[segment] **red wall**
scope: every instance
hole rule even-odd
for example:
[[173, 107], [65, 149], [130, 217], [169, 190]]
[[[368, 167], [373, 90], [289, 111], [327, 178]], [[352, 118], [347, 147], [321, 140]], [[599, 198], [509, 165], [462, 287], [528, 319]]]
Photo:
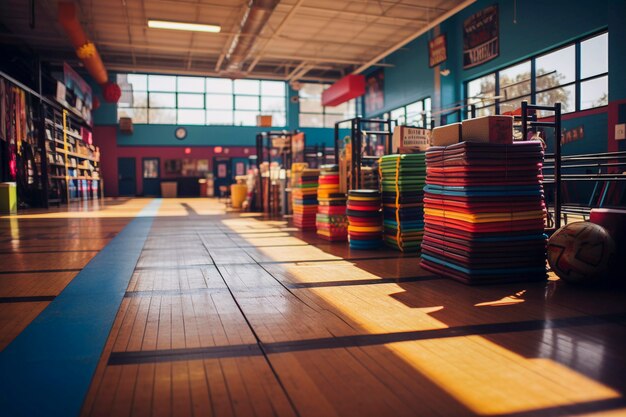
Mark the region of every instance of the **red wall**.
[[101, 159], [101, 175], [103, 179], [105, 196], [118, 196], [118, 176], [117, 157], [134, 157], [136, 161], [136, 187], [138, 195], [143, 194], [142, 163], [142, 158], [160, 158], [160, 167], [161, 177], [165, 177], [165, 159], [209, 159], [211, 171], [213, 168], [213, 156], [236, 157], [245, 157], [256, 154], [254, 147], [244, 147], [240, 146], [224, 147], [223, 153], [218, 154], [214, 153], [214, 146], [200, 147], [190, 147], [191, 153], [185, 154], [185, 146], [167, 146], [151, 147], [117, 146], [116, 136], [118, 131], [116, 126], [95, 126], [93, 136], [94, 144], [100, 147]]

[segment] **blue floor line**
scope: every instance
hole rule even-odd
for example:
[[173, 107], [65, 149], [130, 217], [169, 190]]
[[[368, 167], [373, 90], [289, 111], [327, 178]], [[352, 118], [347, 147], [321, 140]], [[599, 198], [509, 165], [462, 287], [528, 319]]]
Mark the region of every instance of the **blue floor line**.
[[151, 202], [105, 247], [100, 251], [41, 314], [0, 353], [0, 415], [14, 417], [24, 416], [69, 417], [78, 416], [122, 300], [161, 202], [159, 198]]

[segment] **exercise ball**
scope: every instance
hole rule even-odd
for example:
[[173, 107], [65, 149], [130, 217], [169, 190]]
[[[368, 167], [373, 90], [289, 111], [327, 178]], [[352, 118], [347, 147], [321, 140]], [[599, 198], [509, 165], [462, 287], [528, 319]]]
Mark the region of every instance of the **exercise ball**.
[[547, 249], [548, 261], [553, 271], [562, 279], [568, 282], [578, 283], [595, 281], [601, 279], [609, 269], [611, 260], [615, 252], [615, 243], [605, 228], [596, 224], [588, 222], [574, 222], [558, 229], [551, 237], [548, 242]]

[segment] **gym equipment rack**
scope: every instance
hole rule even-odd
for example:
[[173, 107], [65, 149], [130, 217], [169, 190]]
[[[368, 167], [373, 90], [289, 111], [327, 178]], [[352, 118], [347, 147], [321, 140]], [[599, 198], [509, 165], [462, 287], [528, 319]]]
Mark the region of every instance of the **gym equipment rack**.
[[[339, 133], [341, 124], [350, 123], [351, 153], [350, 179], [349, 190], [361, 188], [361, 168], [363, 160], [378, 160], [379, 156], [374, 156], [371, 141], [372, 136], [381, 136], [384, 149], [384, 154], [392, 154], [392, 135], [393, 121], [389, 119], [372, 119], [357, 117], [336, 122], [334, 131], [335, 163], [339, 165], [340, 139]], [[366, 137], [365, 150], [366, 155], [362, 155], [363, 141], [364, 136]]]
[[[528, 133], [538, 127], [543, 128], [554, 129], [554, 154], [546, 154], [547, 160], [550, 156], [554, 160], [553, 189], [553, 216], [550, 220], [550, 210], [548, 207], [548, 226], [546, 233], [551, 234], [561, 227], [561, 218], [562, 206], [561, 201], [562, 195], [561, 162], [562, 164], [561, 151], [561, 140], [562, 136], [561, 123], [561, 103], [555, 103], [554, 106], [536, 105], [530, 104], [526, 101], [522, 101], [521, 106], [521, 115], [514, 115], [514, 121], [521, 121], [522, 140], [529, 140]], [[542, 111], [553, 112], [552, 116], [543, 116], [553, 121], [537, 121], [537, 111]]]
[[[303, 133], [296, 130], [292, 132], [284, 131], [269, 131], [261, 132], [256, 135], [256, 165], [259, 171], [259, 179], [258, 183], [259, 197], [259, 210], [263, 212], [266, 208], [264, 204], [264, 191], [263, 179], [261, 176], [260, 168], [263, 162], [271, 162], [272, 158], [272, 149], [274, 149], [272, 142], [272, 138], [287, 137], [289, 145], [284, 147], [281, 153], [275, 156], [280, 157], [283, 163], [283, 168], [289, 171], [294, 160], [293, 147], [293, 138], [296, 134]], [[272, 207], [272, 193], [269, 191], [267, 204], [269, 209]], [[304, 146], [302, 158], [295, 158], [304, 161]], [[304, 139], [306, 147], [306, 135]]]

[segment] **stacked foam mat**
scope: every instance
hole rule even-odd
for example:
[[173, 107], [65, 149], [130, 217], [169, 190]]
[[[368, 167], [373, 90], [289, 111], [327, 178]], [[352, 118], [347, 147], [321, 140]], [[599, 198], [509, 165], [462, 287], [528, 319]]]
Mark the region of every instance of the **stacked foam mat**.
[[546, 236], [544, 232], [545, 207], [541, 171], [543, 152], [540, 142], [521, 142], [508, 145], [463, 142], [445, 147], [433, 147], [426, 154], [427, 174], [424, 199], [425, 232], [422, 244], [422, 266], [432, 272], [470, 284], [540, 280], [546, 279]]
[[340, 192], [339, 165], [322, 165], [320, 169], [318, 195], [318, 209], [316, 219], [316, 226], [318, 237], [331, 241], [345, 241], [347, 237], [346, 196]]
[[387, 245], [402, 251], [418, 251], [423, 237], [424, 229], [423, 206], [424, 187], [426, 176], [425, 153], [411, 154], [389, 155], [381, 157], [380, 166], [382, 185], [384, 240]]
[[319, 172], [317, 169], [303, 169], [292, 187], [293, 219], [295, 226], [301, 229], [314, 229], [316, 220], [317, 208], [318, 208], [317, 195]]
[[349, 243], [351, 249], [375, 249], [381, 246], [382, 238], [381, 193], [376, 190], [349, 190], [348, 195], [347, 208]]

